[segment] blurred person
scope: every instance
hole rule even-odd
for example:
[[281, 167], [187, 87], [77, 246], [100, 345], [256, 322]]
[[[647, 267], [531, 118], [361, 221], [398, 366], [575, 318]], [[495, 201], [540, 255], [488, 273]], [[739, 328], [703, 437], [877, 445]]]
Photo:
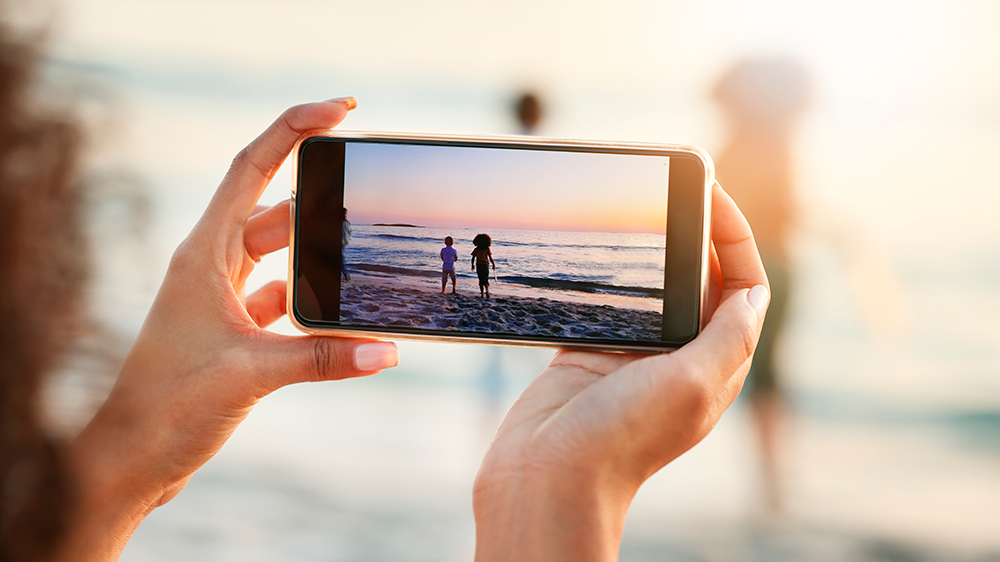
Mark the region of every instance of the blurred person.
[[544, 116], [544, 108], [540, 96], [536, 93], [529, 91], [524, 91], [518, 96], [513, 105], [514, 114], [521, 134], [530, 135], [536, 134], [538, 127]]
[[0, 25], [0, 319], [0, 520], [0, 559], [41, 559], [52, 552], [52, 544], [69, 530], [76, 494], [65, 451], [50, 439], [37, 406], [43, 374], [53, 368], [77, 327], [84, 282], [88, 275], [88, 255], [81, 222], [82, 190], [73, 171], [81, 138], [70, 115], [49, 113], [34, 104], [30, 92], [38, 57], [33, 46], [37, 39], [15, 40], [12, 31]]
[[[0, 308], [6, 314], [0, 328], [0, 560], [115, 560], [144, 517], [176, 496], [195, 472], [218, 451], [260, 398], [287, 384], [369, 375], [399, 363], [395, 344], [367, 339], [280, 335], [261, 329], [284, 314], [286, 282], [273, 282], [244, 298], [245, 283], [259, 257], [287, 246], [290, 221], [288, 200], [263, 210], [255, 203], [303, 132], [334, 127], [357, 105], [353, 97], [291, 107], [237, 155], [199, 222], [174, 253], [164, 281], [106, 402], [81, 433], [63, 448], [46, 436], [37, 410], [40, 381], [64, 345], [67, 326], [72, 326], [85, 276], [86, 257], [80, 235], [79, 194], [71, 180], [78, 135], [67, 121], [44, 116], [31, 105], [26, 89], [35, 61], [33, 49], [13, 41], [6, 29], [0, 28], [0, 271]], [[769, 300], [766, 280], [749, 227], [728, 195], [717, 185], [713, 192], [713, 280], [708, 323], [698, 338], [674, 353], [649, 356], [560, 351], [510, 410], [483, 462], [473, 489], [478, 560], [543, 559], [610, 560], [616, 558], [628, 505], [644, 480], [704, 438], [739, 392]]]
[[[503, 368], [503, 356], [506, 350], [501, 346], [491, 346], [484, 367], [480, 372], [480, 384], [486, 408], [483, 425], [492, 433], [497, 419], [501, 419], [504, 412], [502, 401], [505, 395], [507, 386]], [[540, 95], [529, 90], [524, 90], [516, 98], [511, 106], [513, 119], [519, 133], [526, 135], [533, 135], [537, 133], [538, 128], [544, 117], [543, 105]]]
[[788, 254], [788, 240], [797, 220], [793, 181], [793, 138], [798, 121], [809, 103], [810, 87], [806, 71], [791, 58], [748, 58], [738, 62], [723, 74], [715, 86], [714, 96], [726, 115], [731, 129], [731, 140], [716, 161], [716, 175], [736, 202], [752, 227], [771, 288], [771, 303], [746, 386], [759, 439], [765, 499], [770, 512], [780, 512], [782, 504], [780, 449], [779, 442], [786, 416], [786, 401], [775, 356], [785, 321], [792, 284]]
[[348, 212], [347, 208], [342, 208], [342, 230], [341, 253], [341, 272], [345, 281], [350, 281], [351, 277], [347, 267], [346, 256], [346, 247], [351, 243], [352, 237], [352, 226], [348, 218]]

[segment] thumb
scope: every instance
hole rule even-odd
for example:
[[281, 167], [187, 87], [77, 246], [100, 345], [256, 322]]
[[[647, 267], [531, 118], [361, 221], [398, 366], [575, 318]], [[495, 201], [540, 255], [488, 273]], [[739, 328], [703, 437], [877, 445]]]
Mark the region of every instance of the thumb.
[[768, 289], [763, 285], [757, 285], [750, 289], [742, 289], [732, 294], [722, 302], [703, 331], [692, 341], [671, 355], [674, 360], [699, 366], [712, 376], [710, 382], [721, 388], [735, 374], [739, 373], [752, 356], [758, 340], [769, 298]]
[[259, 383], [268, 393], [293, 383], [344, 379], [370, 375], [398, 365], [398, 350], [395, 343], [368, 339], [313, 336], [286, 336], [270, 334], [267, 350], [260, 354]]

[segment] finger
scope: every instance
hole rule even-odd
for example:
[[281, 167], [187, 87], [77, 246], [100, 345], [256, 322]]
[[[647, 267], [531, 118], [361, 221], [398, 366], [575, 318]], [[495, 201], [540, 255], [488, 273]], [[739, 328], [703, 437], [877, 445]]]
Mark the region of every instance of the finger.
[[254, 207], [250, 215], [251, 217], [256, 215], [270, 208], [266, 205], [263, 205], [258, 203]]
[[246, 311], [255, 323], [262, 328], [267, 326], [286, 314], [287, 283], [283, 281], [274, 281], [267, 284], [246, 298]]
[[286, 200], [266, 210], [251, 216], [247, 221], [244, 233], [244, 244], [248, 254], [252, 260], [257, 261], [260, 257], [288, 246], [290, 231], [290, 200]]
[[363, 339], [314, 336], [282, 336], [275, 334], [267, 333], [267, 342], [261, 345], [260, 364], [258, 378], [264, 394], [293, 383], [344, 379], [369, 375], [397, 365], [399, 361], [397, 346], [391, 342]]
[[758, 284], [767, 285], [767, 281], [750, 226], [734, 202], [717, 182], [713, 187], [712, 239], [718, 258], [722, 275], [723, 298], [740, 289], [748, 289]]
[[701, 333], [691, 342], [669, 356], [680, 365], [681, 369], [693, 377], [701, 378], [707, 377], [710, 388], [719, 389], [731, 378], [752, 355], [757, 343], [769, 298], [768, 289], [763, 285], [758, 285], [749, 290], [742, 288], [723, 300], [712, 319]]
[[250, 215], [262, 192], [301, 135], [311, 130], [332, 128], [341, 122], [349, 111], [358, 105], [354, 98], [342, 98], [323, 102], [295, 106], [287, 110], [260, 135], [237, 155], [210, 204], [207, 214], [221, 214], [216, 218], [235, 217], [241, 221]]

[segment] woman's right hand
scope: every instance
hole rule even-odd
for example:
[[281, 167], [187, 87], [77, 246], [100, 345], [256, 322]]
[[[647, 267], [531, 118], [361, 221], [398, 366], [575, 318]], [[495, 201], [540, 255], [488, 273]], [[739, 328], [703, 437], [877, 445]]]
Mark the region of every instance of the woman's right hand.
[[300, 136], [310, 130], [333, 128], [357, 105], [353, 97], [292, 107], [237, 155], [202, 218], [174, 254], [165, 279], [107, 401], [70, 448], [78, 469], [82, 504], [80, 518], [66, 550], [66, 560], [114, 560], [137, 525], [151, 511], [177, 494], [199, 467], [212, 458], [260, 398], [287, 384], [364, 376], [395, 365], [399, 359], [394, 343], [360, 339], [280, 335], [261, 329], [285, 313], [286, 282], [277, 280], [244, 299], [244, 283], [261, 256], [288, 246], [291, 210], [288, 201], [258, 212], [255, 208], [259, 197]]

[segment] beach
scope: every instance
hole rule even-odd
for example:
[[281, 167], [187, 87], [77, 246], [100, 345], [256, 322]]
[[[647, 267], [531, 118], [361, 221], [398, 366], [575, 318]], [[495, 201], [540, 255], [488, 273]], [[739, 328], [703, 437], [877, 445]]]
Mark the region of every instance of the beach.
[[656, 312], [621, 308], [609, 305], [569, 302], [547, 298], [495, 294], [490, 298], [483, 298], [477, 294], [445, 294], [408, 287], [400, 284], [350, 282], [343, 285], [341, 297], [341, 317], [343, 322], [350, 325], [408, 327], [435, 330], [577, 338], [659, 341], [663, 314]]
[[[663, 235], [563, 232], [520, 230], [494, 230], [491, 250], [496, 267], [491, 269], [489, 299], [480, 295], [478, 278], [467, 262], [477, 229], [380, 224], [355, 224], [351, 243], [344, 250], [351, 279], [341, 286], [340, 319], [345, 326], [402, 327], [435, 331], [627, 341], [661, 341], [663, 299], [662, 295], [664, 242]], [[441, 253], [445, 238], [452, 242], [460, 258], [455, 264], [457, 294], [450, 294], [454, 284], [449, 281], [446, 294], [441, 294]]]
[[[126, 546], [122, 561], [190, 560], [212, 562], [225, 560], [378, 561], [465, 561], [474, 558], [475, 527], [470, 497], [478, 466], [508, 405], [552, 356], [546, 349], [504, 348], [503, 392], [493, 414], [480, 376], [495, 347], [402, 342], [407, 364], [379, 375], [327, 384], [294, 385], [260, 402], [218, 455], [197, 472], [179, 496], [151, 514]], [[998, 507], [997, 456], [957, 444], [928, 425], [854, 421], [806, 414], [795, 417], [787, 512], [776, 520], [760, 513], [752, 428], [746, 404], [736, 404], [702, 443], [670, 464], [642, 485], [628, 512], [620, 559], [635, 562], [670, 560], [698, 562], [737, 560], [768, 562], [984, 562], [997, 560], [1000, 544], [995, 529]]]
[[[997, 59], [991, 2], [939, 9], [931, 3], [906, 7], [905, 41], [889, 41], [877, 20], [796, 7], [795, 14], [834, 22], [821, 32], [772, 16], [788, 7], [775, 3], [751, 13], [731, 3], [690, 3], [689, 22], [717, 17], [730, 34], [708, 34], [673, 17], [676, 33], [664, 33], [664, 17], [646, 17], [651, 41], [711, 50], [711, 62], [731, 61], [733, 40], [745, 47], [762, 38], [773, 47], [785, 36], [805, 37], [808, 44], [795, 52], [825, 61], [817, 76], [835, 91], [821, 93], [818, 111], [804, 121], [799, 177], [806, 235], [795, 244], [797, 286], [781, 359], [793, 416], [787, 435], [787, 510], [777, 521], [763, 515], [750, 405], [740, 398], [702, 443], [661, 470], [640, 488], [626, 519], [620, 559], [629, 561], [988, 562], [1000, 559], [1000, 327], [1000, 239], [992, 155], [1000, 149], [994, 96], [971, 91], [963, 83], [987, 84], [989, 64], [956, 64]], [[125, 562], [264, 560], [467, 561], [474, 557], [475, 528], [470, 497], [477, 469], [506, 409], [552, 358], [547, 349], [402, 341], [400, 366], [371, 377], [288, 386], [262, 400], [217, 455], [196, 473], [180, 495], [148, 516], [120, 557]], [[150, 308], [173, 252], [198, 222], [232, 156], [289, 105], [336, 95], [356, 95], [361, 104], [344, 125], [352, 129], [505, 133], [508, 82], [488, 75], [489, 64], [508, 64], [510, 56], [478, 60], [472, 74], [452, 70], [457, 58], [419, 51], [431, 45], [462, 57], [447, 33], [470, 33], [422, 8], [418, 26], [405, 17], [380, 28], [385, 35], [441, 33], [441, 41], [419, 43], [405, 61], [394, 51], [361, 48], [355, 57], [332, 57], [320, 48], [310, 63], [298, 40], [259, 42], [268, 54], [297, 64], [260, 64], [258, 52], [184, 28], [233, 18], [229, 4], [206, 3], [204, 16], [193, 20], [167, 3], [67, 3], [63, 27], [76, 37], [63, 58], [47, 58], [47, 66], [77, 60], [85, 76], [111, 85], [121, 116], [101, 124], [102, 171], [134, 171], [145, 202], [122, 190], [87, 190], [95, 258], [88, 308], [127, 351]], [[579, 65], [586, 78], [567, 84], [539, 58], [538, 73], [551, 73], [559, 104], [547, 135], [693, 142], [715, 152], [723, 132], [704, 98], [713, 66], [679, 65], [676, 79], [650, 83], [648, 74], [608, 81], [600, 63], [616, 65], [630, 53], [662, 58], [671, 48], [637, 49], [647, 34], [639, 30], [622, 42], [586, 44], [602, 51]], [[596, 291], [534, 291], [577, 264], [572, 240], [523, 240], [489, 228], [498, 265], [494, 297], [523, 296], [637, 308], [656, 301], [618, 287], [652, 287], [662, 272], [649, 261], [661, 244], [584, 243], [599, 253], [586, 272]], [[365, 263], [424, 271], [425, 299], [441, 288], [439, 251], [447, 234], [457, 239], [459, 293], [480, 298], [468, 265], [472, 230], [420, 228], [371, 231], [407, 243], [369, 258], [375, 240], [352, 214], [358, 234], [347, 250], [349, 266]], [[819, 231], [850, 235], [883, 254], [910, 308], [905, 326], [894, 330], [868, 326], [866, 307], [853, 294], [858, 279]], [[75, 416], [70, 439], [106, 398], [119, 368], [73, 357], [47, 397], [52, 411]], [[265, 29], [306, 38], [300, 25], [280, 25], [282, 11], [249, 2], [240, 29]], [[245, 294], [288, 275], [287, 250], [256, 263]], [[384, 4], [316, 5], [310, 9], [361, 22], [362, 10], [385, 22]], [[261, 203], [274, 205], [290, 196], [292, 159], [278, 171]], [[166, 32], [201, 40], [217, 51], [192, 50], [163, 39]], [[827, 36], [844, 36], [846, 27], [863, 38], [832, 51]], [[285, 317], [267, 328], [284, 335], [302, 336]], [[551, 9], [529, 23], [536, 28], [565, 14]], [[358, 23], [337, 32], [366, 36], [374, 29]], [[928, 138], [948, 138], [925, 159]], [[848, 80], [860, 76], [876, 79], [855, 88]], [[874, 15], [895, 13], [891, 4], [879, 4]], [[620, 279], [616, 265], [639, 264]], [[304, 22], [329, 27], [329, 14]], [[670, 11], [666, 3], [648, 3], [649, 10]], [[762, 22], [775, 33], [747, 31]], [[91, 96], [85, 116], [99, 116]], [[352, 283], [370, 280], [352, 268]], [[555, 34], [583, 28], [548, 26]], [[615, 111], [593, 110], [615, 99]], [[534, 33], [529, 40], [551, 40], [552, 34]], [[663, 67], [655, 60], [632, 69]], [[108, 25], [117, 17], [136, 25]], [[880, 53], [866, 37], [889, 49]]]

